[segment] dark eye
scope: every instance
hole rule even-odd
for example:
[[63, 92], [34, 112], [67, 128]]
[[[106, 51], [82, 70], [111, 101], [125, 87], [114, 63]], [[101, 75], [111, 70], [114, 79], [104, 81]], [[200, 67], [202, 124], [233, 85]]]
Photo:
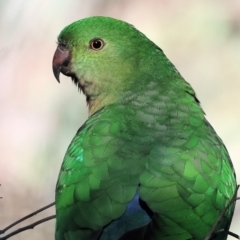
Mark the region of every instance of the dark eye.
[[94, 39], [90, 41], [90, 48], [94, 50], [101, 50], [104, 46], [104, 41], [101, 39]]

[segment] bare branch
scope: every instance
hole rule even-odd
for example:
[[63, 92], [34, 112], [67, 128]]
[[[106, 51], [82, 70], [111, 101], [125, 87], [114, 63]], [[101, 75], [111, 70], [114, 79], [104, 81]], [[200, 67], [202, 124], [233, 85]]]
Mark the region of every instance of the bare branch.
[[216, 229], [216, 228], [221, 221], [221, 220], [226, 212], [232, 204], [236, 201], [237, 197], [237, 193], [239, 186], [240, 185], [238, 185], [232, 198], [225, 208], [222, 211], [216, 221], [211, 230], [204, 240], [210, 240], [212, 237]]
[[56, 216], [57, 215], [53, 215], [48, 217], [47, 217], [33, 223], [24, 227], [20, 228], [17, 230], [12, 232], [5, 236], [1, 238], [0, 239], [1, 240], [5, 240], [19, 233], [29, 229], [33, 229], [36, 226], [42, 223], [50, 220], [55, 218]]
[[229, 231], [228, 230], [228, 235], [232, 236], [237, 239], [240, 239], [240, 236], [236, 234]]
[[[4, 233], [11, 228], [21, 222], [39, 213], [52, 206], [56, 203], [54, 202], [50, 204], [30, 214], [26, 216], [11, 224], [2, 230], [0, 230], [0, 234], [3, 234]], [[1, 237], [0, 239], [2, 239]]]

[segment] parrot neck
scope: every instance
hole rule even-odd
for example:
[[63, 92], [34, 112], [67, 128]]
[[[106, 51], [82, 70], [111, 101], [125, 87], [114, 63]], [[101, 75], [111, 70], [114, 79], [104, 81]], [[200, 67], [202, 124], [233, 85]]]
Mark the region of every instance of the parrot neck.
[[115, 86], [115, 88], [109, 87], [111, 88], [102, 87], [104, 88], [98, 87], [97, 88], [95, 84], [93, 84], [87, 89], [82, 89], [86, 97], [86, 100], [88, 108], [88, 113], [89, 117], [93, 115], [93, 114], [101, 109], [106, 106], [109, 105], [122, 102], [125, 97], [126, 94], [130, 92], [125, 89], [124, 85], [120, 86]]
[[117, 100], [112, 98], [109, 96], [103, 95], [105, 96], [100, 95], [95, 98], [93, 98], [87, 97], [88, 114], [89, 117], [93, 115], [94, 113], [98, 111], [104, 107], [108, 105], [110, 105], [117, 102]]
[[88, 113], [89, 117], [95, 113], [95, 112], [99, 110], [103, 107], [101, 103], [103, 102], [98, 98], [95, 99], [87, 99], [88, 111]]

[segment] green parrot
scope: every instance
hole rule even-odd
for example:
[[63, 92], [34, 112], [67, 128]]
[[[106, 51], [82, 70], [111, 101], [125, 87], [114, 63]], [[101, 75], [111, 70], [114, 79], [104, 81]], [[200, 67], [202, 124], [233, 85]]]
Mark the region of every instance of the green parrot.
[[[61, 167], [56, 187], [56, 240], [159, 240], [204, 240], [217, 221], [212, 239], [226, 240], [234, 209], [234, 203], [227, 207], [234, 195], [237, 187], [234, 169], [227, 151], [222, 141], [208, 122], [192, 87], [187, 83], [159, 47], [131, 25], [125, 22], [107, 17], [96, 16], [77, 21], [64, 28], [58, 38], [58, 46], [53, 58], [53, 71], [58, 82], [60, 73], [70, 77], [80, 90], [85, 94], [89, 113], [87, 121], [80, 127], [68, 148]], [[224, 209], [226, 210], [218, 224], [217, 220]]]

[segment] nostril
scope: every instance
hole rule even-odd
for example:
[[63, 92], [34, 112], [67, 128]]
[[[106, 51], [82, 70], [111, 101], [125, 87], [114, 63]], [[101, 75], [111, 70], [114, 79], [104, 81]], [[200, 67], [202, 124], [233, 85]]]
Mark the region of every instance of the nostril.
[[68, 49], [66, 45], [61, 43], [62, 44], [58, 44], [58, 49], [61, 51], [67, 51]]

